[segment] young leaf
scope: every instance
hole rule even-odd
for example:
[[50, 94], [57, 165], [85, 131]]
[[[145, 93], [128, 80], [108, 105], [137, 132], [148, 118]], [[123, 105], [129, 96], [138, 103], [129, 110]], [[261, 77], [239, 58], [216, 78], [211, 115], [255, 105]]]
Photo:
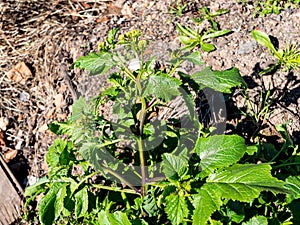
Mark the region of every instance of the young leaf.
[[253, 217], [247, 222], [242, 223], [242, 225], [268, 225], [268, 221], [266, 217], [262, 216], [255, 216], [257, 217]]
[[26, 188], [25, 191], [24, 195], [27, 197], [34, 195], [35, 193], [41, 190], [45, 189], [45, 185], [50, 182], [49, 181], [49, 179], [47, 177], [43, 177], [41, 178], [34, 184]]
[[182, 57], [182, 59], [186, 60], [193, 63], [193, 64], [198, 65], [203, 65], [204, 63], [201, 56], [200, 52], [196, 51], [194, 52], [193, 52], [189, 54]]
[[91, 52], [90, 54], [86, 56], [82, 56], [78, 58], [76, 62], [74, 62], [74, 65], [79, 68], [87, 70], [90, 70], [90, 75], [103, 74], [105, 73], [115, 65], [115, 63], [112, 58], [111, 54], [107, 52], [102, 52], [98, 54], [94, 52]]
[[166, 101], [170, 101], [172, 97], [174, 97], [180, 95], [180, 93], [178, 89], [181, 83], [179, 80], [165, 75], [158, 75], [156, 76], [150, 76], [146, 85], [143, 95], [145, 96], [149, 95], [153, 95], [158, 98], [162, 99]]
[[198, 194], [195, 195], [194, 204], [193, 204], [195, 208], [193, 215], [193, 225], [206, 225], [209, 218], [216, 210], [220, 209], [220, 206], [223, 204], [220, 197], [219, 193], [213, 189], [209, 189], [209, 187], [204, 185], [200, 190]]
[[202, 50], [206, 52], [210, 52], [215, 50], [215, 46], [212, 44], [203, 42], [199, 44], [201, 45], [200, 46]]
[[216, 169], [218, 169], [229, 166], [235, 163], [244, 155], [247, 150], [247, 147], [243, 138], [237, 135], [214, 135], [207, 138], [200, 138], [198, 139], [195, 147], [195, 151], [199, 156], [201, 160], [200, 165], [203, 170], [207, 170], [212, 172]]
[[277, 56], [278, 56], [277, 50], [275, 48], [268, 35], [258, 30], [253, 30], [252, 32], [252, 36], [255, 40], [256, 41], [262, 45], [266, 47], [270, 50], [273, 51], [271, 52]]
[[79, 218], [85, 216], [85, 215], [88, 210], [88, 195], [87, 186], [86, 186], [83, 188], [75, 194], [75, 203], [76, 201], [75, 210], [75, 214], [77, 218]]
[[168, 178], [175, 178], [173, 177], [177, 174], [179, 177], [182, 176], [187, 168], [188, 163], [187, 159], [186, 159], [182, 157], [167, 153], [166, 153], [164, 154], [163, 155], [163, 171]]
[[197, 82], [201, 89], [205, 88], [203, 87], [208, 87], [214, 90], [219, 91], [225, 93], [231, 93], [231, 88], [234, 87], [239, 86], [243, 84], [246, 85], [237, 68], [233, 68], [228, 70], [222, 71], [215, 71], [210, 68], [212, 67], [207, 67], [202, 70], [202, 71], [194, 73], [191, 77]]
[[61, 210], [59, 209], [55, 209], [54, 205], [55, 203], [57, 194], [61, 188], [64, 184], [65, 183], [54, 182], [51, 187], [44, 197], [41, 200], [39, 204], [38, 209], [39, 219], [42, 224], [43, 225], [52, 225], [54, 221], [55, 217], [55, 214], [59, 214], [60, 213], [54, 211], [57, 210]]
[[54, 221], [56, 221], [60, 215], [62, 211], [64, 208], [64, 201], [67, 194], [67, 185], [69, 184], [65, 183], [60, 189], [58, 192], [56, 196], [56, 200], [54, 206], [55, 212]]
[[166, 210], [168, 217], [173, 225], [177, 225], [181, 224], [184, 218], [187, 217], [189, 212], [187, 204], [184, 197], [177, 195], [179, 194], [172, 193], [172, 194], [166, 197]]
[[226, 35], [232, 32], [231, 30], [223, 30], [219, 31], [215, 31], [211, 33], [205, 34], [202, 36], [202, 40], [208, 39], [211, 38], [215, 38]]

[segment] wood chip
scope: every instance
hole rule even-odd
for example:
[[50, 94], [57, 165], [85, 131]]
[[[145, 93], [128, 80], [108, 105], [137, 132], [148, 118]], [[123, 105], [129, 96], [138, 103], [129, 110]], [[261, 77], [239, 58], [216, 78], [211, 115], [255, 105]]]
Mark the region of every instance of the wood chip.
[[17, 156], [18, 151], [13, 149], [9, 149], [8, 151], [3, 154], [3, 158], [6, 163], [8, 163], [12, 160]]
[[26, 84], [26, 82], [31, 76], [32, 78], [32, 73], [28, 67], [24, 62], [20, 62], [12, 68], [7, 74], [8, 78], [12, 81], [23, 84]]

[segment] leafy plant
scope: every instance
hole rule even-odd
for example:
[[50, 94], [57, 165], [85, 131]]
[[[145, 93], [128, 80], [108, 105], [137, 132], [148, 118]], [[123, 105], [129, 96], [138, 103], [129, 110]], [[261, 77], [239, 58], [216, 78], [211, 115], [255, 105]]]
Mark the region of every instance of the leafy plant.
[[225, 14], [229, 12], [229, 10], [225, 9], [220, 9], [215, 12], [216, 13], [211, 13], [209, 8], [208, 8], [205, 6], [203, 6], [200, 10], [199, 8], [199, 13], [196, 18], [191, 19], [196, 23], [196, 25], [202, 24], [201, 23], [206, 20], [210, 23], [210, 24], [213, 30], [217, 31], [220, 30], [219, 24], [215, 21], [214, 17]]
[[268, 35], [262, 32], [257, 30], [253, 30], [252, 33], [252, 37], [259, 43], [264, 46], [268, 48], [270, 52], [277, 60], [276, 64], [269, 67], [265, 69], [261, 72], [262, 75], [265, 74], [276, 71], [278, 69], [283, 69], [286, 71], [295, 70], [299, 70], [300, 68], [300, 51], [298, 50], [296, 45], [288, 45], [283, 49], [277, 49], [273, 44], [270, 39]]
[[178, 37], [180, 41], [183, 45], [185, 45], [183, 49], [190, 50], [194, 49], [195, 47], [200, 46], [201, 49], [206, 52], [210, 52], [215, 50], [215, 46], [211, 43], [207, 42], [211, 39], [226, 35], [232, 32], [229, 30], [222, 30], [218, 31], [214, 30], [210, 30], [205, 32], [203, 32], [198, 29], [199, 30], [194, 30], [191, 28], [187, 26], [183, 26], [177, 22], [176, 26], [181, 35]]
[[181, 0], [177, 0], [171, 4], [169, 9], [169, 13], [172, 14], [173, 14], [178, 17], [182, 16], [184, 13], [186, 9], [191, 3], [192, 2], [189, 2]]
[[[271, 175], [271, 164], [261, 164], [242, 162], [242, 157], [255, 154], [257, 147], [247, 146], [243, 138], [237, 135], [214, 135], [205, 133], [194, 111], [194, 102], [192, 96], [204, 88], [210, 88], [221, 92], [230, 93], [232, 88], [245, 85], [236, 67], [225, 71], [215, 71], [208, 67], [191, 75], [177, 72], [180, 65], [186, 60], [199, 65], [203, 64], [199, 52], [191, 52], [175, 51], [167, 67], [157, 67], [155, 58], [146, 59], [144, 54], [147, 44], [138, 31], [133, 31], [117, 36], [117, 28], [108, 33], [108, 39], [97, 47], [99, 52], [80, 57], [73, 65], [79, 68], [90, 70], [91, 74], [103, 74], [115, 67], [119, 70], [110, 74], [108, 79], [113, 84], [89, 103], [81, 97], [72, 107], [72, 115], [65, 123], [52, 123], [49, 128], [58, 135], [65, 135], [64, 139], [58, 138], [50, 148], [46, 158], [49, 168], [48, 175], [32, 186], [26, 189], [27, 205], [39, 195], [43, 195], [38, 205], [39, 220], [41, 224], [173, 224], [219, 224], [226, 217], [217, 215], [225, 208], [228, 212], [234, 201], [243, 204], [251, 204], [264, 191], [275, 195], [279, 193], [288, 194], [294, 199], [299, 198], [297, 177], [291, 177], [285, 182]], [[160, 117], [161, 110], [170, 106], [170, 102], [182, 98], [188, 110], [177, 117]], [[249, 220], [246, 224], [267, 220], [260, 215], [239, 217], [240, 222]], [[106, 117], [98, 108], [105, 106], [108, 102], [112, 103], [110, 116]]]
[[300, 1], [298, 0], [283, 0], [285, 1], [277, 0], [270, 0], [256, 1], [238, 0], [237, 2], [245, 5], [249, 4], [253, 4], [254, 6], [254, 11], [253, 16], [255, 17], [259, 16], [264, 17], [269, 14], [280, 14], [281, 11], [287, 8], [299, 8], [299, 5]]

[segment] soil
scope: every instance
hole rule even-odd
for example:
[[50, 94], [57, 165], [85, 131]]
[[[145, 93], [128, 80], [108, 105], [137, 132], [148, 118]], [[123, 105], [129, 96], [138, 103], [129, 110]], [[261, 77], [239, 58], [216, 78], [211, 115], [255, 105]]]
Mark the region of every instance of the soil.
[[171, 5], [175, 5], [168, 0], [164, 1], [138, 0], [134, 1], [86, 0], [61, 0], [49, 1], [23, 0], [19, 1], [4, 0], [0, 4], [0, 151], [23, 188], [32, 184], [39, 178], [47, 174], [47, 166], [44, 159], [48, 148], [56, 137], [47, 129], [50, 122], [57, 121], [65, 121], [70, 113], [72, 104], [80, 94], [88, 98], [100, 93], [105, 85], [103, 76], [88, 77], [87, 73], [76, 69], [70, 71], [70, 65], [80, 56], [96, 50], [99, 42], [104, 40], [108, 31], [114, 27], [120, 28], [120, 33], [139, 28], [145, 39], [152, 42], [152, 53], [157, 46], [161, 51], [178, 45], [176, 23], [193, 25], [191, 18], [197, 16], [199, 8], [206, 6], [213, 11], [220, 9], [230, 9], [229, 13], [214, 18], [220, 25], [221, 29], [229, 29], [234, 31], [229, 35], [212, 40], [217, 49], [210, 53], [202, 52], [203, 60], [216, 71], [237, 67], [248, 85], [247, 90], [253, 109], [249, 110], [258, 114], [262, 100], [260, 96], [265, 96], [269, 88], [271, 101], [269, 112], [265, 118], [254, 121], [242, 115], [240, 111], [246, 111], [246, 103], [241, 90], [237, 89], [230, 97], [227, 103], [227, 133], [237, 133], [244, 136], [249, 143], [254, 142], [253, 137], [259, 135], [266, 141], [273, 136], [278, 142], [273, 143], [279, 146], [281, 137], [274, 125], [289, 121], [287, 127], [289, 135], [296, 145], [300, 143], [299, 109], [300, 105], [300, 78], [299, 71], [288, 72], [280, 71], [264, 76], [259, 75], [259, 71], [276, 62], [266, 49], [255, 42], [251, 36], [251, 31], [255, 29], [263, 31], [278, 41], [279, 47], [283, 48], [286, 43], [300, 44], [300, 9], [287, 8], [278, 15], [273, 14], [257, 18], [253, 16], [255, 6], [240, 4], [235, 0], [205, 1], [192, 1], [180, 17], [168, 13]]

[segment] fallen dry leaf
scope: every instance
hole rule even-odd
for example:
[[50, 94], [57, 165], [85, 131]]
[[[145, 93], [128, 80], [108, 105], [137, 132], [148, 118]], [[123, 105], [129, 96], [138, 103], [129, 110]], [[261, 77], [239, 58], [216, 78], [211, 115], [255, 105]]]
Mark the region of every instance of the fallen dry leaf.
[[27, 80], [31, 77], [32, 77], [32, 73], [25, 63], [24, 62], [20, 62], [12, 68], [7, 74], [8, 78], [13, 81], [18, 83], [25, 84]]
[[18, 152], [17, 150], [10, 149], [3, 154], [3, 158], [6, 163], [8, 163], [16, 157]]

